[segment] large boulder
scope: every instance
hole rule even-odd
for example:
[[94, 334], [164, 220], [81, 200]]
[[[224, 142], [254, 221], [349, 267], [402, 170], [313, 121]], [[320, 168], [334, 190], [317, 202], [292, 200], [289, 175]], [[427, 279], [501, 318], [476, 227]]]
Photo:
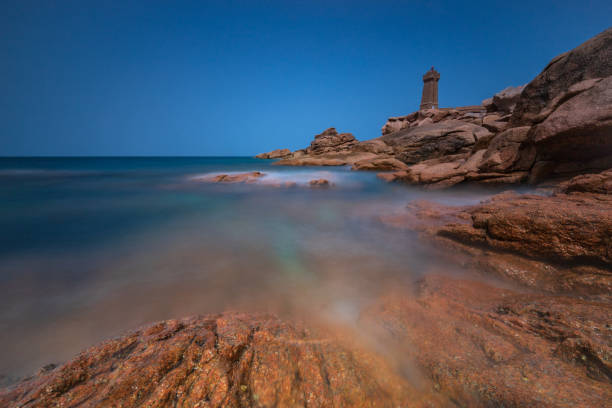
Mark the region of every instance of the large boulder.
[[542, 121], [552, 112], [551, 107], [558, 102], [570, 87], [585, 80], [597, 78], [604, 78], [612, 75], [612, 28], [609, 28], [576, 48], [553, 59], [536, 78], [529, 83], [522, 92], [518, 101], [511, 120], [514, 125], [531, 125]]
[[393, 147], [396, 158], [406, 163], [411, 164], [425, 160], [445, 156], [461, 154], [466, 155], [470, 152], [472, 147], [478, 140], [488, 138], [493, 134], [484, 127], [458, 120], [447, 120], [436, 123], [432, 123], [405, 129], [381, 137], [384, 142]]
[[544, 121], [534, 127], [530, 136], [538, 151], [540, 160], [571, 161], [578, 161], [603, 156], [612, 155], [612, 76], [602, 79], [589, 79], [571, 86], [568, 92], [576, 94], [559, 105]]
[[491, 101], [491, 107], [487, 106], [487, 110], [493, 109], [492, 110], [504, 113], [510, 113], [514, 111], [515, 106], [519, 100], [522, 92], [526, 85], [522, 85], [524, 86], [508, 87], [494, 95]]

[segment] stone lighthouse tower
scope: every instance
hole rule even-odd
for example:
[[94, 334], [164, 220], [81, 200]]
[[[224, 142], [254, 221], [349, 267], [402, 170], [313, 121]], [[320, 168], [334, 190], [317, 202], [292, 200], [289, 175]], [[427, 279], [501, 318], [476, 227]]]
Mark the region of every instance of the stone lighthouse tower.
[[438, 82], [440, 78], [440, 74], [431, 67], [430, 71], [427, 72], [423, 77], [424, 84], [423, 89], [422, 98], [420, 106], [420, 110], [429, 109], [438, 109]]

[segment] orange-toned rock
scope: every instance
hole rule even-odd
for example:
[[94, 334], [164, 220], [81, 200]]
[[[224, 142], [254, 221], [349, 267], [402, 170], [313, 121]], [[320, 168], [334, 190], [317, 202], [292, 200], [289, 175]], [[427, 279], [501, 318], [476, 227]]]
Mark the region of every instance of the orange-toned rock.
[[577, 176], [566, 182], [560, 184], [558, 188], [560, 192], [570, 193], [575, 192], [583, 192], [603, 194], [608, 194], [612, 195], [612, 168], [603, 172], [596, 174], [588, 174]]
[[468, 279], [458, 279], [447, 276], [435, 275], [423, 278], [413, 290], [402, 288], [362, 314], [361, 323], [382, 336], [386, 333], [391, 344], [395, 344], [394, 352], [410, 358], [434, 381], [437, 389], [452, 396], [456, 406], [475, 407], [605, 407], [612, 398], [612, 381], [610, 356], [612, 352], [612, 334], [609, 329], [609, 318], [612, 308], [609, 302], [596, 302], [581, 300], [571, 296], [556, 296], [521, 293]]
[[356, 348], [344, 346], [333, 339], [299, 325], [284, 323], [273, 316], [238, 314], [234, 313], [161, 322], [86, 350], [69, 363], [40, 374], [9, 389], [0, 391], [0, 407], [230, 407], [355, 406], [381, 407], [402, 406], [431, 407], [442, 406], [440, 396], [427, 396], [417, 391], [391, 369], [382, 359]]

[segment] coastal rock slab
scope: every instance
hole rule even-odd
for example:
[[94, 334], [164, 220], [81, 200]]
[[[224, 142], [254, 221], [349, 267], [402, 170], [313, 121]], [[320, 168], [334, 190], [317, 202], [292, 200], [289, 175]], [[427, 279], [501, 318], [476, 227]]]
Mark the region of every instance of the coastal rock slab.
[[317, 407], [340, 406], [359, 406], [366, 400], [371, 407], [403, 406], [440, 406], [440, 397], [430, 396], [427, 405], [422, 401], [423, 396], [396, 374], [380, 359], [368, 353], [341, 345], [332, 338], [324, 336], [299, 325], [286, 323], [273, 316], [235, 313], [164, 321], [90, 348], [68, 363], [25, 381], [10, 389], [0, 391], [0, 406], [48, 407], [52, 406], [111, 407], [221, 407], [308, 406]]
[[603, 172], [595, 174], [588, 174], [577, 176], [568, 181], [560, 184], [556, 191], [566, 193], [581, 192], [612, 195], [612, 168]]
[[363, 314], [362, 321], [371, 325], [371, 330], [385, 334], [396, 343], [395, 352], [414, 361], [429, 377], [435, 379], [435, 388], [452, 396], [455, 406], [474, 407], [556, 407], [571, 406], [592, 407], [605, 406], [612, 396], [609, 355], [612, 351], [612, 335], [608, 329], [609, 316], [612, 311], [609, 303], [586, 301], [575, 297], [528, 294], [500, 288], [476, 280], [440, 274], [426, 276], [413, 288], [400, 290], [386, 297]]
[[608, 196], [569, 195], [559, 194], [549, 197], [534, 195], [505, 194], [496, 196], [491, 200], [469, 210], [472, 218], [472, 226], [449, 225], [439, 230], [439, 235], [475, 245], [486, 245], [495, 249], [513, 252], [540, 259], [549, 259], [555, 262], [577, 263], [612, 266], [612, 243], [609, 239], [612, 235], [612, 197]]

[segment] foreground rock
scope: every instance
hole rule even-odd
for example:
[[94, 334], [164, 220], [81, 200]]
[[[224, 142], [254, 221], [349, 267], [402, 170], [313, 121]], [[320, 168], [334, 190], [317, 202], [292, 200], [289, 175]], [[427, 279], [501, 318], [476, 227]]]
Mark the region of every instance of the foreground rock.
[[272, 316], [237, 314], [226, 314], [162, 322], [89, 349], [70, 362], [17, 385], [13, 390], [0, 391], [0, 405], [15, 407], [79, 406], [84, 407], [112, 406], [131, 407], [214, 407], [243, 406], [247, 407], [302, 406], [324, 407], [333, 406], [439, 406], [440, 397], [430, 396], [425, 398], [399, 377], [381, 360], [368, 353], [345, 347], [332, 339], [310, 331], [306, 328], [285, 323]]
[[[389, 225], [418, 231], [423, 239], [436, 244], [440, 251], [434, 254], [455, 267], [463, 265], [461, 275], [426, 276], [413, 290], [415, 297], [406, 296], [406, 291], [391, 294], [364, 314], [363, 321], [396, 341], [397, 352], [409, 356], [443, 390], [462, 406], [508, 406], [593, 407], [606, 406], [612, 397], [612, 333], [609, 320], [612, 313], [612, 198], [609, 194], [612, 174], [608, 171], [597, 174], [579, 176], [561, 184], [551, 196], [510, 193], [499, 194], [476, 206], [452, 207], [424, 201], [411, 203], [404, 212], [381, 217]], [[485, 275], [487, 283], [475, 279]]]
[[450, 395], [457, 406], [477, 407], [605, 407], [612, 398], [612, 377], [611, 372], [612, 334], [609, 328], [610, 304], [582, 300], [569, 296], [526, 294], [512, 290], [502, 289], [470, 279], [459, 279], [443, 275], [422, 278], [409, 297], [403, 292], [388, 295], [380, 304], [372, 306], [362, 317], [362, 324], [395, 341], [395, 352], [412, 359], [435, 383], [434, 387]]

